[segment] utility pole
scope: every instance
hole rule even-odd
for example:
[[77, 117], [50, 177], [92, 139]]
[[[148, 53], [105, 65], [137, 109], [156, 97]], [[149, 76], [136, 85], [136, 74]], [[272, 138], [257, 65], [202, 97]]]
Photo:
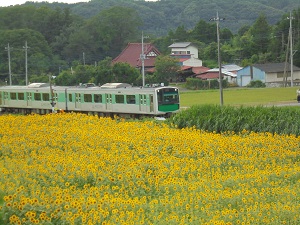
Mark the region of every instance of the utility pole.
[[293, 45], [292, 30], [292, 14], [290, 11], [290, 18], [289, 16], [290, 24], [289, 32], [290, 48], [290, 60], [291, 66], [290, 64], [291, 68], [290, 70], [291, 76], [291, 87], [293, 87]]
[[25, 41], [25, 46], [22, 47], [25, 49], [25, 79], [26, 77], [25, 81], [27, 87], [28, 84], [28, 56], [27, 58], [28, 53], [28, 49], [29, 47], [27, 45], [27, 41]]
[[143, 31], [142, 33], [142, 52], [140, 56], [140, 58], [142, 61], [142, 83], [143, 81], [142, 85], [144, 88], [145, 84], [145, 73], [144, 62], [146, 58], [144, 52], [144, 38], [149, 38], [146, 36], [146, 37], [143, 35]]
[[220, 105], [223, 106], [223, 95], [222, 80], [222, 76], [221, 59], [220, 46], [220, 42], [219, 25], [219, 21], [225, 20], [225, 18], [219, 18], [218, 12], [217, 11], [217, 16], [213, 18], [210, 19], [210, 21], [216, 21], [217, 29], [217, 35], [218, 51], [218, 57], [219, 73], [219, 81], [220, 97]]
[[51, 81], [51, 75], [49, 75], [49, 79], [50, 93], [50, 98], [51, 96], [50, 100], [51, 110], [53, 114], [55, 111], [55, 107], [54, 107], [56, 103], [55, 104], [54, 98], [54, 94]]
[[85, 53], [83, 51], [83, 65], [85, 65]]
[[8, 58], [9, 72], [9, 81], [10, 87], [12, 85], [12, 81], [11, 66], [11, 60], [10, 53], [11, 49], [9, 45], [9, 42], [7, 47], [4, 48], [8, 51]]

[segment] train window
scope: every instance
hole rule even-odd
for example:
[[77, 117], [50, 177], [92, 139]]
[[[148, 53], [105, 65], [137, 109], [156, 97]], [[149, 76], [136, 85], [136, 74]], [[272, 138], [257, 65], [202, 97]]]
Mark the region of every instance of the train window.
[[43, 93], [42, 96], [43, 101], [49, 101], [50, 100], [49, 96], [49, 93]]
[[69, 102], [73, 102], [72, 94], [69, 94], [68, 96], [68, 100]]
[[140, 104], [142, 105], [146, 105], [147, 103], [147, 99], [146, 95], [140, 95]]
[[11, 92], [10, 95], [10, 99], [13, 100], [17, 100], [17, 94], [15, 92]]
[[100, 94], [95, 94], [94, 97], [94, 102], [97, 103], [102, 103], [102, 95]]
[[157, 95], [158, 99], [158, 103], [161, 103], [162, 101], [162, 92], [158, 92]]
[[117, 103], [124, 103], [124, 95], [115, 95], [116, 104]]
[[18, 93], [18, 100], [24, 100], [25, 98], [24, 93]]
[[178, 101], [178, 95], [176, 94], [166, 94], [168, 93], [164, 94], [164, 102], [167, 103], [177, 103]]
[[136, 103], [135, 96], [136, 95], [126, 95], [126, 100], [127, 104], [135, 104]]
[[157, 93], [158, 103], [161, 104], [178, 104], [179, 102], [178, 90], [174, 88], [163, 88], [165, 89], [158, 90]]
[[53, 93], [52, 99], [53, 97], [53, 99], [51, 100], [56, 101], [58, 100], [58, 93]]
[[106, 94], [106, 103], [108, 104], [112, 104], [112, 94]]
[[34, 93], [34, 100], [39, 101], [41, 101], [41, 94], [39, 93]]
[[92, 102], [92, 95], [90, 94], [84, 94], [84, 102]]

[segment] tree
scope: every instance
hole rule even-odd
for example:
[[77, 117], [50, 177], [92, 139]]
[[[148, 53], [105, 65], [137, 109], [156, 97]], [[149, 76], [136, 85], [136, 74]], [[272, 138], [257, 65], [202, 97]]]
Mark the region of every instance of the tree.
[[86, 65], [78, 64], [73, 67], [72, 66], [72, 70], [66, 70], [62, 71], [56, 79], [56, 83], [60, 85], [77, 85], [80, 83], [92, 83], [101, 84], [114, 82], [127, 83], [135, 83], [139, 75], [139, 71], [135, 68], [131, 67], [128, 63], [120, 63], [112, 64], [112, 59], [108, 57], [101, 61], [100, 61], [98, 65]]
[[69, 70], [65, 70], [61, 72], [55, 79], [55, 84], [58, 85], [71, 86], [77, 84], [76, 79], [76, 77], [74, 73], [73, 73]]
[[216, 40], [217, 36], [217, 33], [216, 24], [214, 23], [211, 24], [204, 21], [205, 20], [200, 20], [191, 32], [191, 39], [194, 40], [200, 41], [207, 44], [211, 43], [212, 40]]
[[180, 26], [176, 29], [172, 39], [176, 42], [183, 42], [189, 39], [189, 35], [187, 31], [185, 29], [183, 25]]
[[250, 28], [250, 25], [243, 25], [238, 31], [238, 35], [241, 36], [245, 35], [246, 31], [247, 33]]
[[106, 57], [104, 60], [100, 61], [96, 69], [95, 80], [94, 82], [97, 84], [102, 84], [112, 82], [113, 78], [112, 67], [112, 58], [110, 57]]
[[176, 79], [176, 75], [177, 75], [180, 68], [179, 64], [178, 59], [170, 57], [171, 56], [163, 56], [161, 55], [157, 57], [155, 61], [155, 72], [154, 74], [155, 82], [159, 83], [163, 83], [168, 84], [169, 82], [170, 81]]
[[138, 28], [141, 24], [141, 21], [136, 11], [132, 9], [123, 7], [113, 7], [109, 9], [104, 10], [97, 15], [88, 20], [84, 25], [70, 36], [69, 44], [66, 46], [65, 50], [70, 57], [74, 51], [75, 52], [74, 56], [80, 57], [84, 51], [86, 55], [86, 62], [91, 63], [102, 60], [106, 57], [116, 57], [131, 40], [136, 40], [138, 32]]
[[131, 64], [125, 63], [120, 62], [115, 64], [114, 64], [112, 68], [112, 72], [114, 80], [113, 80], [114, 82], [125, 83], [130, 83], [128, 84], [136, 83], [136, 81], [140, 74], [138, 70], [130, 65]]
[[218, 46], [216, 42], [212, 42], [206, 46], [203, 51], [204, 58], [208, 59], [212, 59], [218, 61]]
[[233, 36], [232, 32], [227, 28], [223, 28], [225, 29], [221, 29], [220, 32], [220, 42], [224, 43], [225, 42], [229, 42], [232, 40], [230, 39], [234, 37]]
[[266, 53], [268, 49], [268, 47], [270, 43], [271, 28], [268, 23], [264, 14], [261, 14], [258, 19], [257, 19], [253, 25], [249, 30], [250, 35], [253, 37], [252, 47], [254, 51], [254, 53], [258, 54], [259, 53]]
[[[11, 69], [14, 79], [15, 84], [25, 84], [25, 53], [24, 49], [25, 41], [27, 41], [28, 47], [27, 52], [28, 62], [27, 60], [28, 71], [28, 75], [36, 74], [38, 75], [44, 72], [51, 72], [52, 56], [51, 50], [43, 35], [36, 31], [28, 29], [15, 29], [13, 30], [4, 30], [0, 31], [0, 49], [5, 49], [9, 43], [11, 50], [10, 54], [11, 58]], [[8, 55], [7, 51], [0, 51], [0, 62], [5, 65], [0, 66], [0, 74], [7, 74], [8, 78]]]
[[16, 6], [10, 7], [0, 8], [0, 29], [7, 29], [11, 30], [16, 29], [29, 29], [37, 31], [42, 34], [49, 44], [55, 41], [55, 37], [58, 36], [66, 30], [73, 22], [75, 18], [78, 18], [78, 16], [72, 15], [69, 8], [58, 8], [53, 9], [49, 7], [44, 6], [40, 7], [36, 7], [32, 5], [25, 6]]

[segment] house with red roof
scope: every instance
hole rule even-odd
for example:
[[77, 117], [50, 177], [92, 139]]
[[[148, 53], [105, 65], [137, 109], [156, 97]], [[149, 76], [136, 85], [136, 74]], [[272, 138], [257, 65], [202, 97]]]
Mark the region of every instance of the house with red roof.
[[145, 57], [144, 62], [144, 68], [145, 72], [148, 72], [153, 73], [154, 71], [154, 66], [155, 58], [160, 55], [160, 53], [156, 47], [153, 44], [149, 43], [143, 43], [143, 49], [142, 47], [142, 43], [129, 43], [126, 47], [116, 58], [111, 61], [114, 63], [121, 62], [125, 62], [136, 68], [142, 69], [142, 59], [141, 55], [143, 50], [144, 52]]
[[[210, 69], [206, 71], [196, 75], [195, 77], [204, 80], [210, 80], [219, 79], [219, 68], [213, 68], [215, 69]], [[223, 79], [227, 79], [229, 83], [236, 83], [236, 77], [237, 77], [236, 73], [232, 72], [231, 72], [227, 70], [222, 67], [221, 74], [221, 75]]]

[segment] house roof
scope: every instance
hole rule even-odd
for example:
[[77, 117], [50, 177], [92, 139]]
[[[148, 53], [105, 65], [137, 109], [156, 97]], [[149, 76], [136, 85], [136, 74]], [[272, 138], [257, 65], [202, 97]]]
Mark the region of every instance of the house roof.
[[204, 73], [205, 72], [209, 70], [211, 68], [203, 67], [205, 66], [201, 66], [199, 67], [193, 67], [192, 69], [193, 73], [198, 74]]
[[190, 42], [179, 42], [177, 43], [173, 43], [173, 44], [168, 47], [170, 48], [185, 48], [193, 44]]
[[225, 64], [227, 65], [222, 65], [222, 69], [223, 68], [228, 71], [232, 72], [233, 71], [237, 71], [243, 68], [244, 67], [241, 67], [235, 64]]
[[208, 73], [204, 73], [196, 76], [197, 78], [206, 79], [218, 79], [219, 77], [219, 73], [217, 72], [210, 72]]
[[[219, 68], [216, 68], [208, 70], [207, 71], [197, 75], [196, 77], [198, 78], [205, 79], [218, 79], [219, 77]], [[229, 76], [233, 78], [237, 77], [237, 75], [236, 74], [223, 69], [222, 70], [222, 77], [227, 76]]]
[[178, 58], [179, 60], [179, 62], [183, 62], [189, 60], [189, 58]]
[[[237, 77], [237, 74], [236, 74], [225, 69], [222, 69], [221, 73], [227, 76], [236, 77]], [[218, 72], [219, 74], [219, 68], [214, 68], [209, 70], [208, 69], [207, 73], [211, 73]]]
[[190, 66], [181, 66], [181, 70], [183, 71], [186, 70], [193, 68]]
[[[122, 62], [126, 62], [130, 64], [131, 66], [136, 67], [141, 67], [142, 65], [142, 61], [140, 57], [142, 53], [142, 43], [129, 43], [126, 47], [116, 58], [112, 60], [113, 63]], [[150, 43], [144, 43], [144, 54], [146, 55], [146, 59], [144, 61], [144, 66], [147, 67], [152, 67], [154, 66], [154, 62], [157, 55], [160, 55], [160, 52]], [[153, 54], [150, 53], [155, 53]]]
[[[253, 64], [253, 67], [255, 67], [265, 72], [273, 73], [276, 72], [284, 72], [284, 71], [286, 67], [286, 71], [290, 71], [291, 69], [291, 65], [288, 63], [267, 63], [265, 64]], [[300, 69], [299, 67], [293, 66], [293, 70], [296, 71], [300, 71]]]

